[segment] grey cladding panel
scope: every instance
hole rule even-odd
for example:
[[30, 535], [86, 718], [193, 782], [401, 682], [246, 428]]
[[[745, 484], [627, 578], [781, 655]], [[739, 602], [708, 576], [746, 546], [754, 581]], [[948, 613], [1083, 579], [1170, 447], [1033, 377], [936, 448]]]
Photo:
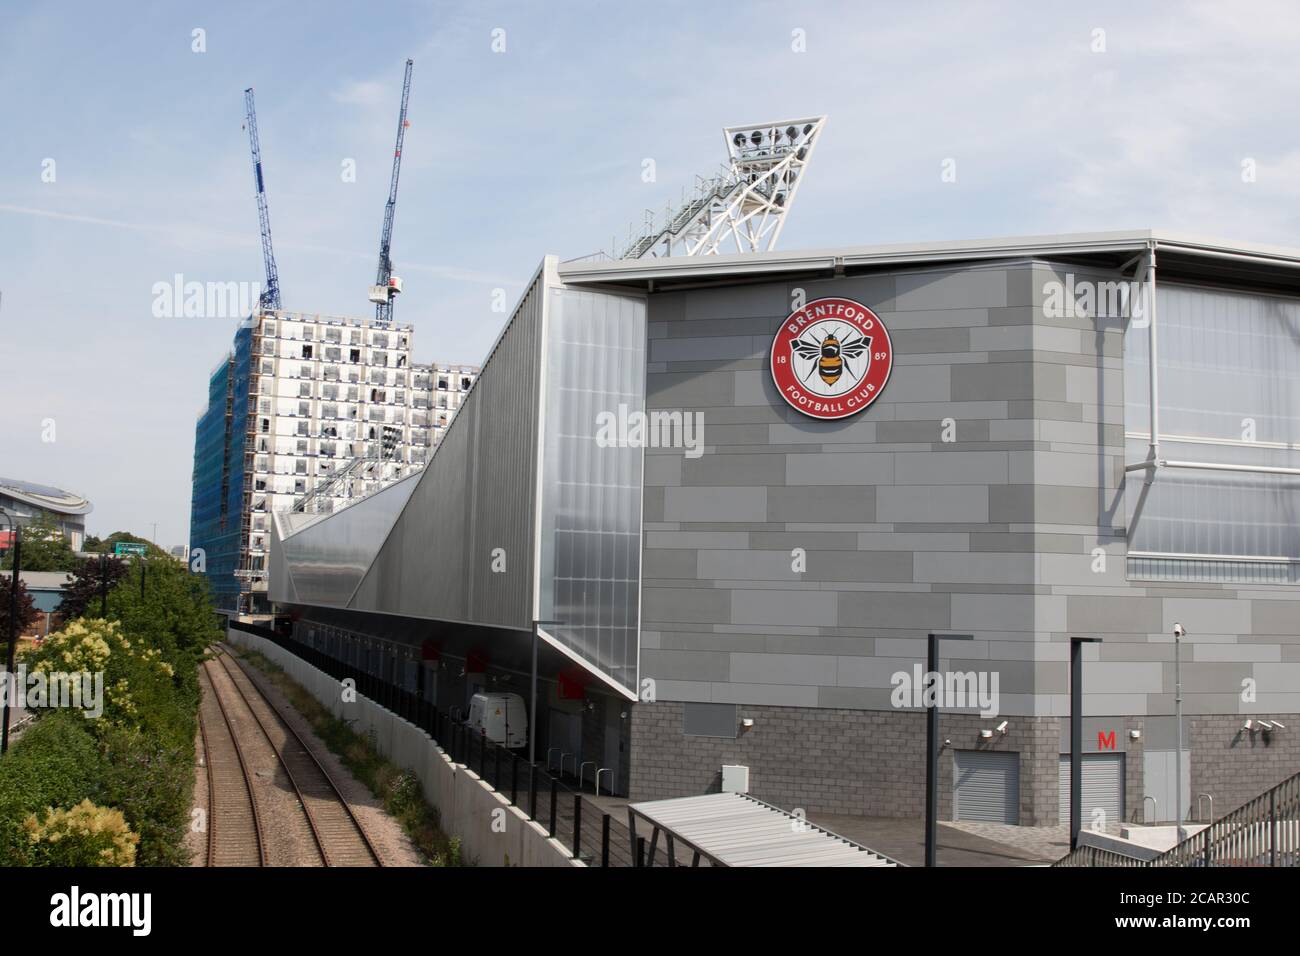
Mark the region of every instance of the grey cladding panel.
[[738, 732], [737, 704], [696, 703], [683, 704], [683, 735], [692, 736], [735, 738]]

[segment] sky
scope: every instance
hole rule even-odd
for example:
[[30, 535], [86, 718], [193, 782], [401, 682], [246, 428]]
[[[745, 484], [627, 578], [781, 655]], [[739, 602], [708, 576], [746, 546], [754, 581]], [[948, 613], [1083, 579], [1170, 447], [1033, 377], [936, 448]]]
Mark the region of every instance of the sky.
[[1152, 227], [1245, 242], [1300, 246], [1300, 145], [1294, 119], [1300, 95], [1300, 7], [1290, 3], [820, 3], [657, 0], [654, 4], [551, 2], [132, 2], [3, 0], [0, 4], [0, 475], [64, 487], [92, 500], [89, 534], [129, 530], [167, 547], [187, 541], [195, 419], [205, 404], [208, 375], [224, 356], [239, 318], [158, 317], [155, 283], [262, 281], [262, 263], [242, 91], [253, 86], [284, 308], [333, 315], [370, 315], [367, 293], [376, 269], [405, 58], [415, 62], [393, 243], [395, 270], [407, 283], [394, 315], [415, 325], [415, 361], [480, 363], [507, 316], [493, 302], [513, 302], [546, 253], [569, 259], [607, 248], [649, 209], [660, 211], [725, 158], [721, 127], [824, 114], [830, 119], [781, 238], [782, 249]]

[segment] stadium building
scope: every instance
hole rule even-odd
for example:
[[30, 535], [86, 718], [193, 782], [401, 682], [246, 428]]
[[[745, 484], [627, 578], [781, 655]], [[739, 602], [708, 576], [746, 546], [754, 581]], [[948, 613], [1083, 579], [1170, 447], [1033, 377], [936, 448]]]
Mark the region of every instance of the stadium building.
[[[420, 694], [445, 711], [462, 711], [477, 688], [529, 692], [534, 629], [539, 641], [538, 755], [553, 749], [612, 770], [617, 792], [645, 799], [718, 790], [724, 765], [748, 768], [748, 789], [769, 802], [814, 812], [915, 817], [923, 801], [925, 716], [916, 690], [930, 633], [972, 634], [973, 641], [946, 643], [940, 669], [958, 693], [941, 714], [941, 817], [1046, 826], [1068, 814], [1069, 637], [1101, 638], [1085, 649], [1085, 801], [1116, 819], [1169, 819], [1177, 802], [1193, 817], [1205, 793], [1222, 812], [1296, 771], [1300, 751], [1300, 251], [1195, 240], [1151, 231], [797, 251], [542, 263], [426, 468], [327, 516], [276, 515], [270, 548], [270, 598], [294, 616], [296, 637]], [[1175, 692], [1181, 681], [1184, 780], [1176, 781]], [[1174, 624], [1186, 628], [1175, 670]]]
[[[16, 526], [28, 527], [45, 515], [57, 526], [75, 552], [82, 549], [85, 536], [85, 516], [93, 510], [91, 502], [80, 495], [60, 489], [17, 479], [0, 478], [0, 508], [8, 514]], [[7, 551], [12, 545], [13, 530], [7, 526], [0, 534], [0, 551]]]

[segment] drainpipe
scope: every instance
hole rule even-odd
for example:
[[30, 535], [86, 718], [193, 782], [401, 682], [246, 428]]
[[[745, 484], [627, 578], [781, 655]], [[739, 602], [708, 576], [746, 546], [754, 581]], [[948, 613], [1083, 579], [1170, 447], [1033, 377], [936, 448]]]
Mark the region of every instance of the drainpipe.
[[1150, 433], [1149, 457], [1152, 464], [1148, 476], [1148, 482], [1154, 478], [1155, 469], [1159, 467], [1159, 413], [1158, 390], [1157, 303], [1156, 258], [1154, 242], [1148, 249], [1146, 260], [1146, 281], [1148, 293], [1149, 323], [1149, 391]]

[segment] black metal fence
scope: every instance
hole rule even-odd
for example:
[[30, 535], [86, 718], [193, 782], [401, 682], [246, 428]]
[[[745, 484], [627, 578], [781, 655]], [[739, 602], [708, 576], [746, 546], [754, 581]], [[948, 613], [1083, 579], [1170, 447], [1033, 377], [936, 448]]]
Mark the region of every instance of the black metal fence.
[[419, 696], [278, 631], [232, 620], [231, 628], [262, 637], [338, 680], [352, 680], [358, 693], [423, 729], [455, 762], [465, 766], [564, 845], [575, 858], [591, 866], [634, 866], [627, 825], [582, 792], [582, 780], [537, 764], [492, 741], [449, 712], [441, 710]]

